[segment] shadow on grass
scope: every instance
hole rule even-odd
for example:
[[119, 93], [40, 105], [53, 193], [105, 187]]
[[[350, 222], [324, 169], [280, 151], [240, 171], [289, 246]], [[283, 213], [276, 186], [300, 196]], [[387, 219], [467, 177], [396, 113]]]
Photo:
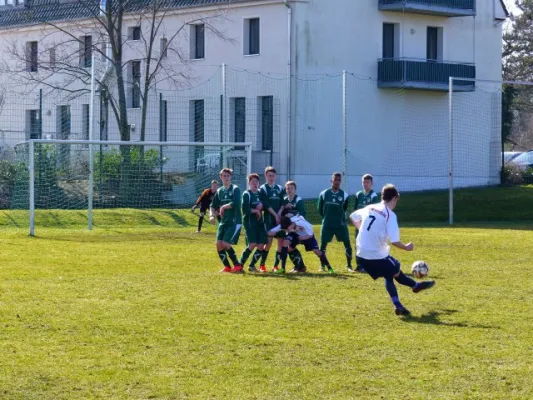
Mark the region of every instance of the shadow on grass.
[[107, 230], [104, 233], [93, 236], [89, 234], [79, 233], [81, 234], [75, 234], [69, 233], [68, 235], [48, 234], [44, 236], [35, 235], [33, 239], [41, 240], [60, 241], [68, 242], [91, 243], [125, 242], [144, 242], [170, 240], [175, 240], [191, 242], [198, 241], [197, 237], [190, 236], [190, 233], [184, 232], [161, 232], [157, 233], [153, 232], [148, 233], [142, 232], [128, 232], [126, 233], [121, 231]]
[[403, 322], [437, 325], [456, 327], [475, 328], [492, 329], [499, 329], [499, 327], [495, 326], [475, 324], [470, 324], [462, 322], [447, 322], [440, 320], [440, 317], [453, 314], [459, 312], [456, 310], [442, 310], [438, 311], [432, 311], [427, 313], [420, 316], [415, 316], [411, 315], [402, 317]]
[[287, 273], [283, 274], [267, 273], [248, 273], [247, 275], [255, 277], [266, 278], [284, 278], [290, 280], [298, 280], [311, 278], [316, 279], [333, 279], [346, 280], [350, 278], [355, 278], [356, 275], [333, 274], [317, 273], [315, 274], [308, 272], [304, 273]]
[[181, 216], [177, 213], [172, 211], [164, 211], [163, 213], [169, 216], [173, 221], [179, 225], [184, 226], [188, 226], [191, 224], [188, 224], [187, 220]]

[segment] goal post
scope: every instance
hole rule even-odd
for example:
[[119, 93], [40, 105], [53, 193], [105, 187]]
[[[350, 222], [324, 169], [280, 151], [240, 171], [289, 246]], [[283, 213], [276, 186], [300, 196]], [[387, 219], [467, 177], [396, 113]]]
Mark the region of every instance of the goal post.
[[246, 176], [251, 173], [252, 143], [188, 142], [170, 142], [147, 141], [143, 142], [82, 140], [49, 140], [37, 139], [18, 145], [28, 152], [26, 159], [28, 164], [28, 198], [30, 235], [35, 236], [36, 210], [44, 209], [51, 210], [87, 210], [87, 229], [93, 229], [94, 210], [120, 208], [160, 209], [187, 208], [192, 206], [201, 192], [209, 186], [212, 180], [218, 180], [220, 168], [228, 167], [234, 170], [233, 181], [244, 190], [246, 186]]

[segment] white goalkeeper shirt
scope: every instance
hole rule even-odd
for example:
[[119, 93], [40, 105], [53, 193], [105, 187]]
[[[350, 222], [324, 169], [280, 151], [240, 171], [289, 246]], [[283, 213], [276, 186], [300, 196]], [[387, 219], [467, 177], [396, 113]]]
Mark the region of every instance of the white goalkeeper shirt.
[[[291, 222], [295, 223], [297, 228], [296, 231], [299, 236], [313, 236], [314, 234], [312, 225], [307, 221], [306, 221], [304, 217], [299, 215], [291, 217]], [[271, 229], [270, 232], [275, 234], [281, 230], [281, 225], [277, 225], [277, 226]]]
[[349, 217], [354, 221], [361, 221], [358, 235], [356, 240], [357, 256], [369, 260], [386, 258], [389, 254], [390, 248], [388, 241], [392, 243], [400, 241], [400, 234], [396, 214], [387, 207], [382, 201], [381, 203], [369, 205], [362, 209], [353, 212]]

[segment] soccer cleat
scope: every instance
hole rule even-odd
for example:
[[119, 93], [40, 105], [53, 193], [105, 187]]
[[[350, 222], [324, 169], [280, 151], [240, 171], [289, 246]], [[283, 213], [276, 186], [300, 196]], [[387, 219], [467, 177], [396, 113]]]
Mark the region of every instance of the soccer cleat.
[[345, 268], [347, 268], [347, 272], [348, 272], [352, 273], [356, 271], [354, 270], [349, 266], [347, 267]]
[[353, 271], [355, 272], [363, 274], [367, 273], [364, 268], [358, 267]]
[[319, 272], [326, 272], [326, 267], [325, 266], [321, 266], [319, 270]]
[[197, 235], [198, 234], [202, 232], [199, 230], [196, 231]]
[[276, 266], [274, 267], [273, 268], [271, 272], [275, 273], [279, 271], [280, 268]]
[[230, 267], [224, 267], [223, 269], [218, 272], [225, 273], [230, 273], [232, 272], [232, 268]]
[[236, 265], [231, 272], [234, 273], [244, 273], [243, 267], [239, 265]]
[[261, 265], [259, 271], [262, 273], [266, 273], [267, 271], [266, 267], [263, 265]]
[[411, 290], [415, 293], [417, 293], [423, 290], [429, 289], [435, 285], [435, 281], [433, 280], [429, 280], [431, 281], [426, 281], [418, 282], [417, 285]]
[[285, 270], [281, 268], [276, 267], [274, 267], [278, 269], [274, 270], [274, 268], [272, 272], [276, 274], [285, 274]]
[[399, 306], [395, 308], [395, 314], [401, 316], [407, 316], [411, 314], [409, 310], [402, 306]]
[[254, 266], [251, 266], [248, 268], [248, 272], [252, 273], [256, 273], [259, 272]]
[[330, 274], [335, 274], [335, 272], [333, 268], [332, 267], [328, 267], [328, 271], [326, 271]]

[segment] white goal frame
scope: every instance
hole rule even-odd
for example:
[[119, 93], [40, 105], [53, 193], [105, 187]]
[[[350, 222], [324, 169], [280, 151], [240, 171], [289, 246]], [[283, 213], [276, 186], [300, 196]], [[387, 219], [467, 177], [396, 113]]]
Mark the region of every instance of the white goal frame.
[[[106, 146], [110, 145], [115, 146], [147, 146], [170, 147], [218, 147], [222, 148], [229, 147], [244, 147], [246, 152], [247, 162], [246, 167], [247, 175], [251, 174], [252, 162], [252, 143], [248, 142], [190, 142], [168, 141], [163, 142], [157, 141], [112, 141], [90, 140], [66, 140], [44, 139], [32, 139], [28, 141], [29, 147], [29, 158], [28, 162], [29, 178], [29, 208], [30, 214], [29, 218], [30, 232], [30, 236], [35, 236], [35, 144], [39, 144], [88, 145], [89, 151], [89, 177], [88, 200], [88, 230], [92, 230], [93, 222], [93, 206], [94, 184], [94, 146], [99, 145]], [[222, 160], [224, 166], [227, 160]]]

